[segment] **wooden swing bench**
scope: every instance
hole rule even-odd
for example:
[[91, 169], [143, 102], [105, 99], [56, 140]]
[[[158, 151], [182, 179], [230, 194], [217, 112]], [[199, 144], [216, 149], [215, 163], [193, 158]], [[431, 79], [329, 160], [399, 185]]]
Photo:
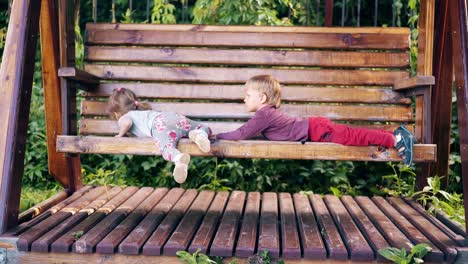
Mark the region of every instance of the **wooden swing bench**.
[[[85, 69], [60, 68], [59, 76], [81, 83], [83, 90], [78, 133], [57, 136], [57, 151], [75, 154], [86, 153], [160, 155], [150, 138], [114, 138], [118, 128], [115, 121], [109, 120], [105, 112], [107, 96], [117, 87], [129, 87], [140, 97], [150, 101], [154, 110], [174, 111], [206, 123], [217, 133], [236, 129], [251, 116], [243, 107], [243, 83], [256, 74], [271, 74], [283, 84], [283, 111], [294, 116], [323, 116], [355, 126], [393, 130], [401, 123], [406, 123], [414, 132], [418, 141], [415, 147], [414, 162], [435, 162], [436, 145], [429, 144], [429, 86], [435, 82], [431, 76], [409, 78], [408, 28], [330, 28], [109, 24], [87, 24]], [[465, 243], [462, 232], [455, 232], [429, 214], [416, 202], [399, 198], [331, 196], [279, 193], [265, 193], [236, 191], [221, 192], [158, 188], [117, 187], [111, 188], [85, 186], [44, 213], [9, 230], [20, 253], [15, 257], [24, 261], [42, 260], [99, 262], [110, 259], [117, 262], [151, 262], [157, 254], [161, 263], [176, 262], [173, 257], [178, 250], [194, 252], [198, 249], [212, 256], [246, 258], [267, 249], [272, 257], [286, 259], [288, 263], [321, 263], [328, 258], [332, 261], [366, 261], [383, 260], [377, 250], [391, 246], [409, 249], [411, 244], [428, 243], [434, 250], [424, 259], [438, 263], [460, 261]], [[178, 143], [181, 150], [195, 156], [212, 156], [240, 158], [307, 159], [374, 161], [401, 161], [394, 150], [379, 151], [376, 147], [353, 147], [321, 143], [280, 142], [259, 140], [229, 141], [220, 140], [213, 144], [211, 153], [203, 154], [186, 138]], [[63, 96], [62, 104], [69, 104], [74, 109], [74, 97]], [[73, 116], [66, 121], [73, 125]], [[415, 96], [413, 109], [411, 96]], [[73, 254], [69, 252], [95, 254]]]
[[[429, 130], [428, 114], [430, 102], [429, 87], [435, 81], [431, 76], [409, 78], [409, 30], [405, 28], [327, 28], [170, 25], [88, 24], [86, 34], [86, 50], [84, 71], [73, 68], [61, 68], [58, 75], [80, 82], [85, 91], [79, 123], [79, 135], [58, 136], [57, 148], [60, 152], [83, 153], [160, 155], [151, 139], [133, 138], [113, 138], [118, 131], [116, 122], [107, 118], [105, 98], [117, 87], [131, 88], [139, 97], [157, 101], [152, 103], [153, 110], [174, 111], [208, 124], [215, 133], [230, 131], [242, 125], [252, 114], [246, 112], [243, 103], [243, 85], [250, 77], [260, 74], [271, 74], [283, 84], [283, 103], [281, 109], [292, 116], [324, 116], [336, 121], [358, 126], [393, 130], [401, 123], [406, 123], [414, 131], [418, 141], [428, 143], [424, 138]], [[262, 140], [230, 141], [221, 140], [212, 145], [212, 153], [204, 154], [186, 139], [179, 142], [179, 149], [194, 156], [213, 156], [241, 158], [308, 159], [374, 161], [401, 161], [394, 150], [380, 151], [375, 147], [352, 147], [335, 144], [266, 141]], [[430, 162], [435, 160], [436, 146], [431, 144], [415, 144], [414, 162]], [[412, 109], [410, 97], [416, 95], [416, 108]]]
[[[174, 111], [204, 122], [212, 127], [214, 133], [229, 131], [241, 126], [252, 114], [245, 111], [243, 104], [243, 83], [252, 76], [259, 74], [271, 74], [283, 84], [283, 111], [293, 116], [325, 116], [333, 120], [359, 126], [393, 130], [401, 123], [407, 123], [415, 133], [418, 141], [428, 143], [423, 138], [429, 131], [429, 86], [435, 82], [432, 76], [409, 77], [408, 28], [389, 29], [379, 28], [326, 28], [162, 25], [102, 24], [88, 24], [86, 34], [86, 53], [84, 71], [73, 68], [61, 68], [58, 75], [83, 83], [85, 101], [81, 104], [80, 134], [58, 137], [57, 148], [60, 152], [83, 153], [159, 155], [151, 139], [110, 137], [119, 131], [116, 122], [106, 118], [106, 102], [101, 98], [109, 96], [113, 89], [120, 87], [130, 88], [141, 98], [160, 101], [152, 103], [153, 110]], [[243, 158], [307, 159], [376, 161], [400, 161], [394, 150], [378, 151], [376, 147], [350, 147], [336, 144], [264, 141], [260, 140], [232, 141], [220, 141], [212, 145], [212, 153], [204, 154], [186, 139], [178, 143], [181, 150], [195, 156], [212, 156]], [[414, 162], [429, 162], [435, 160], [436, 146], [429, 144], [415, 144]], [[415, 110], [411, 106], [411, 95], [417, 96]]]

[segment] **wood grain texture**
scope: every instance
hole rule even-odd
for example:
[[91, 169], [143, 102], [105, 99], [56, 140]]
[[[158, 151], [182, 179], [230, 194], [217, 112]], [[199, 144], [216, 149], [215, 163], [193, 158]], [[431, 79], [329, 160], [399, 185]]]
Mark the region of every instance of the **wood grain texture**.
[[[204, 153], [199, 150], [197, 146], [188, 139], [181, 139], [178, 144], [179, 150], [194, 156], [210, 156], [244, 158], [300, 159], [347, 160], [376, 161], [402, 161], [395, 149], [390, 149], [383, 151], [374, 146], [363, 147], [347, 146], [331, 143], [322, 143], [308, 142], [304, 144], [300, 142], [251, 140], [238, 141], [218, 140], [211, 145], [211, 153]], [[89, 136], [85, 137], [63, 136], [58, 136], [58, 151], [74, 153], [124, 154], [153, 155], [161, 155], [159, 150], [155, 146], [151, 138], [131, 138], [97, 137]], [[433, 161], [436, 159], [435, 154], [436, 146], [429, 144], [414, 144], [414, 162]]]
[[204, 83], [202, 82], [219, 83], [245, 83], [251, 76], [268, 74], [274, 76], [281, 84], [310, 84], [333, 85], [392, 85], [397, 80], [409, 77], [408, 71], [358, 70], [313, 69], [290, 69], [268, 68], [242, 68], [238, 67], [234, 68], [198, 67], [187, 67], [175, 66], [171, 67], [151, 66], [117, 65], [84, 64], [85, 71], [102, 79], [107, 80], [125, 80], [148, 81], [189, 82]]
[[[323, 116], [333, 120], [359, 121], [406, 122], [412, 121], [412, 112], [410, 106], [373, 106], [351, 105], [331, 105], [309, 104], [286, 104], [281, 107], [281, 111], [291, 116], [298, 117]], [[176, 112], [191, 118], [218, 119], [246, 119], [251, 118], [253, 114], [246, 111], [245, 105], [237, 103], [206, 103], [162, 102], [160, 103], [149, 103], [153, 110], [160, 111], [169, 111]], [[88, 115], [107, 116], [106, 109], [108, 103], [95, 101], [83, 101], [81, 107], [82, 115]]]
[[217, 65], [221, 64], [232, 65], [268, 65], [301, 66], [340, 67], [360, 67], [405, 68], [409, 66], [409, 54], [405, 52], [354, 52], [332, 51], [303, 51], [282, 49], [278, 50], [229, 49], [224, 49], [202, 48], [197, 49], [189, 48], [167, 47], [156, 48], [148, 47], [123, 47], [101, 46], [88, 46], [85, 59], [94, 62], [119, 62], [142, 63], [165, 63], [188, 64], [213, 64]]

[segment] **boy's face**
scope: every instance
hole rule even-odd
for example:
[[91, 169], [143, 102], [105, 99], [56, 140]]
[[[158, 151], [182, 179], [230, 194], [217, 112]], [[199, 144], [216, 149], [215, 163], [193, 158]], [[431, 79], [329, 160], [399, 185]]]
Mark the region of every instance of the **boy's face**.
[[250, 112], [255, 112], [265, 105], [266, 99], [266, 95], [254, 89], [247, 87], [245, 89], [245, 97], [244, 101], [247, 109]]

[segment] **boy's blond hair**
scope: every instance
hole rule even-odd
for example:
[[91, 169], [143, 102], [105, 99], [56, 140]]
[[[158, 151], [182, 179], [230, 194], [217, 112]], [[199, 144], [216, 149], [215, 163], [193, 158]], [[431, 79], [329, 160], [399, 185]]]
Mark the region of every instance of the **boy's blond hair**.
[[249, 79], [245, 85], [248, 90], [250, 88], [266, 95], [267, 99], [267, 103], [273, 105], [276, 109], [280, 108], [281, 102], [281, 88], [280, 84], [273, 76], [269, 75], [258, 75]]

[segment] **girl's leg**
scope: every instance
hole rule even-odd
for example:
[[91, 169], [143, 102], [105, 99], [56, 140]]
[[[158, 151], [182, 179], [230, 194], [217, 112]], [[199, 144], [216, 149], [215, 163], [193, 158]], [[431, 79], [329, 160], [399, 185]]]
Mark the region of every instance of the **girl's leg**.
[[197, 122], [192, 120], [190, 120], [191, 127], [190, 131], [196, 130], [200, 130], [205, 132], [206, 136], [209, 138], [211, 136], [212, 132], [210, 128], [206, 125], [202, 123]]
[[346, 125], [340, 124], [333, 124], [332, 127], [333, 131], [331, 135], [330, 141], [336, 143], [352, 146], [367, 146], [372, 145], [383, 146], [389, 148], [393, 148], [395, 143], [393, 132], [389, 131], [375, 129], [357, 128], [350, 127]]
[[200, 123], [190, 120], [191, 128], [188, 135], [191, 140], [198, 146], [201, 151], [206, 153], [210, 151], [210, 144], [209, 137], [211, 134], [211, 129], [207, 126], [201, 123]]
[[185, 182], [188, 172], [188, 165], [190, 161], [190, 156], [186, 153], [181, 153], [176, 147], [178, 141], [181, 136], [174, 130], [167, 130], [159, 132], [153, 129], [152, 136], [153, 134], [153, 138], [158, 145], [163, 157], [165, 160], [174, 162], [175, 166], [173, 172], [173, 176], [175, 181], [179, 183]]

